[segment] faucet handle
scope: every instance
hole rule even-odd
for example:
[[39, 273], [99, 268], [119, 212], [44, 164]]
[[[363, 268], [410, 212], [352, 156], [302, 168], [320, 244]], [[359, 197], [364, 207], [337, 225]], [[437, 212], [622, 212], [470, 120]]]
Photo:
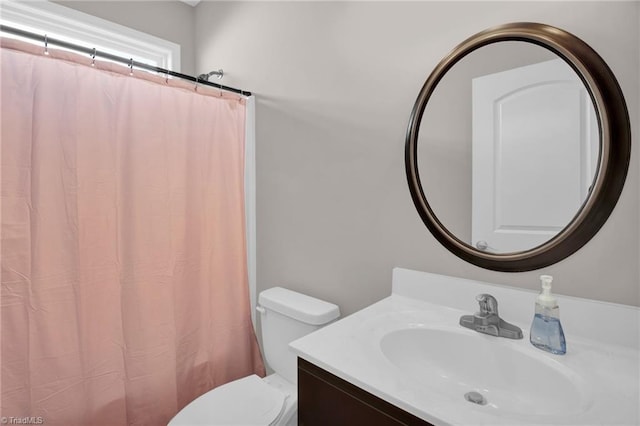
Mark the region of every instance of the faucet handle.
[[491, 314], [498, 315], [498, 303], [496, 299], [492, 295], [488, 294], [480, 294], [476, 296], [476, 300], [479, 302], [480, 309], [479, 313], [484, 315]]

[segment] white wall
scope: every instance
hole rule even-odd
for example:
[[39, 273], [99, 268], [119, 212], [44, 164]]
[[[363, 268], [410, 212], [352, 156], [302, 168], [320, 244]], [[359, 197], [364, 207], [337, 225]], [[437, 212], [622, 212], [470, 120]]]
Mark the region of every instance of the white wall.
[[590, 243], [571, 257], [542, 271], [509, 274], [484, 270], [463, 262], [440, 246], [423, 225], [411, 202], [404, 173], [404, 138], [408, 117], [420, 87], [438, 61], [464, 38], [491, 26], [514, 21], [537, 21], [564, 28], [586, 41], [607, 61], [618, 78], [627, 99], [635, 138], [638, 133], [639, 61], [639, 2], [491, 2], [204, 2], [196, 7], [196, 69], [225, 68], [225, 83], [257, 93], [258, 290], [281, 285], [338, 303], [344, 313], [350, 313], [390, 294], [391, 267], [398, 266], [537, 289], [539, 273], [555, 274], [554, 286], [559, 293], [630, 304], [640, 305], [638, 261], [640, 257], [638, 151], [635, 139], [629, 178], [619, 202], [609, 221]]

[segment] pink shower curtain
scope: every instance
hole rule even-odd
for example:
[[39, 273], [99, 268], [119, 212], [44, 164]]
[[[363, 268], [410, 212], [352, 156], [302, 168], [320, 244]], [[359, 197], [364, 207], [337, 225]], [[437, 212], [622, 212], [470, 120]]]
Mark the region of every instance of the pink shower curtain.
[[253, 373], [265, 375], [250, 317], [246, 262], [243, 185], [245, 106], [241, 97], [135, 70], [132, 77], [125, 66], [95, 62], [76, 54], [51, 50], [43, 56], [42, 47], [3, 39], [1, 62], [1, 223], [2, 285], [1, 292], [2, 417], [41, 419], [47, 425], [163, 425], [188, 402], [217, 385]]

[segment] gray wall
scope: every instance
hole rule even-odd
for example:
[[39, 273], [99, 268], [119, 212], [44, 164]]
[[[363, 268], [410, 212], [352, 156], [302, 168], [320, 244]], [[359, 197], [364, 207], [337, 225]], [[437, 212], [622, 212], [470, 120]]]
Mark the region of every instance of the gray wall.
[[188, 5], [177, 1], [54, 1], [54, 2], [73, 9], [117, 23], [181, 45], [181, 73], [192, 75], [196, 73], [195, 66], [195, 48], [194, 31], [195, 9]]
[[[178, 2], [91, 2], [61, 2], [62, 4], [181, 44], [184, 73], [225, 68], [224, 84], [251, 90], [257, 94], [258, 291], [278, 284], [337, 303], [346, 315], [390, 294], [391, 268], [398, 266], [528, 288], [537, 288], [539, 273], [553, 273], [558, 293], [629, 304], [640, 305], [639, 157], [637, 148], [640, 53], [640, 11], [639, 2], [466, 2], [202, 2], [194, 9]], [[566, 260], [540, 271], [507, 274], [483, 270], [460, 260], [441, 247], [422, 224], [411, 202], [404, 174], [403, 149], [407, 121], [417, 93], [435, 64], [459, 42], [484, 28], [512, 21], [536, 21], [562, 27], [586, 41], [604, 57], [620, 81], [629, 107], [634, 134], [631, 168], [624, 192], [609, 221], [588, 245]]]
[[196, 7], [196, 64], [198, 69], [225, 68], [225, 84], [249, 89], [257, 94], [258, 291], [279, 284], [338, 303], [346, 315], [390, 294], [391, 268], [397, 266], [536, 289], [541, 272], [555, 275], [554, 285], [558, 293], [623, 303], [639, 305], [638, 150], [634, 149], [629, 178], [621, 198], [609, 221], [588, 245], [569, 258], [542, 271], [509, 274], [484, 270], [463, 262], [441, 247], [422, 224], [410, 200], [404, 173], [403, 148], [407, 119], [418, 91], [435, 64], [462, 39], [491, 26], [512, 21], [538, 21], [561, 27], [584, 39], [604, 57], [618, 78], [627, 97], [634, 133], [638, 133], [638, 85], [639, 65], [638, 2], [588, 2], [582, 3], [530, 2], [405, 2], [204, 2]]

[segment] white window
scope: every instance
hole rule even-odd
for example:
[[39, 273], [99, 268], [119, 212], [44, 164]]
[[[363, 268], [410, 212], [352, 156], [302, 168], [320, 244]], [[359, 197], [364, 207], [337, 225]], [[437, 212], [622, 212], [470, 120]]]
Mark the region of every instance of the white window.
[[56, 4], [44, 1], [28, 2], [0, 1], [0, 20], [2, 24], [53, 38], [62, 40], [88, 48], [92, 48], [126, 58], [133, 58], [135, 61], [170, 70], [180, 72], [180, 49], [179, 45], [121, 25]]

